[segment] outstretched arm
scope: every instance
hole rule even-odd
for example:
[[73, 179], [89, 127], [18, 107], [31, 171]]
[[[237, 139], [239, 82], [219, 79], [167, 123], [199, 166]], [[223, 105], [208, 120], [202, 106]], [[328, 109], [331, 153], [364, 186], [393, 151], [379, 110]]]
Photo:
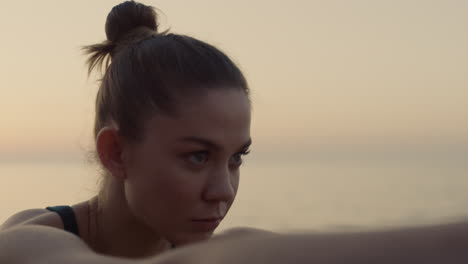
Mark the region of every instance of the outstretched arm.
[[89, 249], [80, 239], [70, 234], [53, 228], [38, 226], [26, 226], [5, 231], [0, 233], [0, 263], [23, 264], [35, 263], [44, 264], [68, 263], [73, 264], [209, 264], [237, 264], [241, 263], [270, 264], [280, 263], [361, 264], [392, 264], [396, 263], [403, 264], [423, 263], [428, 264], [449, 264], [468, 263], [468, 222], [464, 223], [443, 225], [438, 226], [374, 232], [322, 234], [290, 234], [282, 235], [267, 233], [234, 232], [204, 242], [183, 247], [154, 257], [141, 260], [134, 260], [110, 257], [96, 254]]
[[428, 264], [449, 264], [468, 263], [468, 222], [465, 223], [384, 231], [352, 233], [318, 234], [296, 234], [280, 235], [255, 233], [251, 234], [238, 234], [234, 233], [202, 243], [189, 246], [161, 255], [156, 259], [162, 263], [209, 264], [229, 264], [250, 263], [261, 264], [304, 263], [336, 264], [340, 263], [355, 264], [392, 264], [396, 263], [405, 264], [423, 263]]

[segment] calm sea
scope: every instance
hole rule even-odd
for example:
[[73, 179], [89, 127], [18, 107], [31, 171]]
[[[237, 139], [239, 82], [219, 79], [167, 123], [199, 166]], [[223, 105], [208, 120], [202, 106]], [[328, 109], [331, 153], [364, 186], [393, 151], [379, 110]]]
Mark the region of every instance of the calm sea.
[[[435, 223], [455, 220], [468, 217], [468, 164], [461, 162], [444, 162], [436, 161], [414, 162], [373, 162], [362, 160], [358, 162], [309, 162], [305, 161], [289, 162], [247, 161], [242, 171], [240, 188], [236, 202], [219, 230], [237, 226], [248, 226], [280, 231], [337, 229], [350, 228], [372, 228], [377, 227]], [[27, 208], [42, 208], [49, 205], [71, 204], [87, 199], [96, 192], [97, 171], [90, 165], [78, 162], [1, 162], [0, 167], [0, 223], [15, 212]]]

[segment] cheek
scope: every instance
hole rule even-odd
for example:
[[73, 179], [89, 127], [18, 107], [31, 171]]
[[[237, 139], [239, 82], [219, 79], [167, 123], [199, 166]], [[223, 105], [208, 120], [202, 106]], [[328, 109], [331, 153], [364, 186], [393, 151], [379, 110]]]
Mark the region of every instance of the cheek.
[[231, 180], [231, 184], [235, 194], [237, 194], [238, 189], [240, 181], [240, 174], [238, 170], [237, 172], [233, 174], [233, 176]]
[[234, 198], [231, 202], [231, 204], [233, 203], [238, 191], [240, 180], [240, 175], [239, 171], [235, 172], [231, 175], [231, 186], [234, 192]]
[[138, 203], [145, 204], [145, 211], [149, 210], [154, 213], [174, 214], [180, 213], [180, 211], [187, 211], [196, 204], [201, 196], [201, 191], [202, 185], [198, 175], [194, 175], [183, 168], [175, 161], [166, 160], [158, 163], [154, 163], [146, 166], [141, 166], [139, 170], [133, 170], [128, 181], [128, 200], [138, 200]]

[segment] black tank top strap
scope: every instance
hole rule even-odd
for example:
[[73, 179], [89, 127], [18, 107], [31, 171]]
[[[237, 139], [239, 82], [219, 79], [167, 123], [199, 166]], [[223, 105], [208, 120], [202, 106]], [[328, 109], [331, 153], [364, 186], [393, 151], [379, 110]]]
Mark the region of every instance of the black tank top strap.
[[73, 210], [70, 206], [53, 206], [51, 207], [46, 207], [47, 210], [55, 212], [61, 217], [64, 226], [64, 230], [74, 234], [79, 237], [79, 232], [75, 214]]

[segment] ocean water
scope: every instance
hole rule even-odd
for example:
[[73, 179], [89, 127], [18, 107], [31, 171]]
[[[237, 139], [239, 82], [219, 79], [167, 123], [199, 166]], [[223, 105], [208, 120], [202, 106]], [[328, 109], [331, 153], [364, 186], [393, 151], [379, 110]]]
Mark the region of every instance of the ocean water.
[[[438, 223], [468, 218], [468, 164], [457, 162], [426, 161], [414, 163], [362, 161], [357, 162], [335, 161], [319, 161], [273, 162], [248, 160], [242, 169], [240, 187], [236, 201], [228, 215], [218, 230], [221, 231], [231, 227], [246, 226], [279, 231], [312, 230], [336, 230], [356, 228], [373, 228]], [[49, 162], [0, 162], [0, 223], [14, 212], [28, 208], [42, 208], [49, 205], [72, 204], [90, 198], [97, 190], [97, 173], [94, 167], [83, 162]]]

